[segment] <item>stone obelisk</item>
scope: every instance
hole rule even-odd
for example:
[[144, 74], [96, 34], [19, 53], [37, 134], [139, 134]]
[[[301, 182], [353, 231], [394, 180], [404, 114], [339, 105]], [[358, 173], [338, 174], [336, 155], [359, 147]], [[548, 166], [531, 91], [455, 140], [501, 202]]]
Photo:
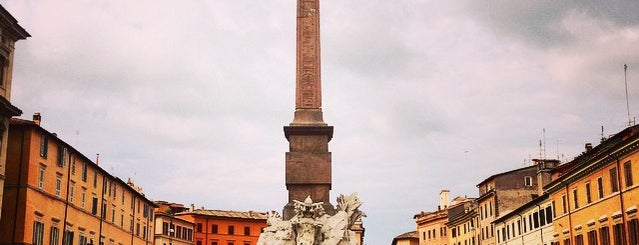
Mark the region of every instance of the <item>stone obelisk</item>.
[[331, 189], [331, 154], [328, 150], [328, 142], [332, 139], [333, 127], [326, 124], [323, 120], [321, 104], [320, 47], [319, 14], [319, 0], [297, 0], [296, 61], [296, 81], [294, 118], [290, 125], [283, 128], [286, 138], [289, 142], [289, 150], [286, 154], [286, 185], [288, 192], [288, 201], [283, 211], [283, 217], [286, 221], [294, 215], [293, 200], [304, 201], [308, 195], [315, 202], [324, 202], [324, 208], [328, 214], [334, 214], [334, 209], [330, 202], [329, 193]]

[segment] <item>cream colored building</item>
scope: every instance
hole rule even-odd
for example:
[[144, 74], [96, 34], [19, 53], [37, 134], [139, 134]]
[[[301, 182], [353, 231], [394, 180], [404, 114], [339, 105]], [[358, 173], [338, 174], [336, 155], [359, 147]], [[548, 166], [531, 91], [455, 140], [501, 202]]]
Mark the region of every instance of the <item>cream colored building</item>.
[[511, 212], [500, 217], [493, 222], [496, 231], [496, 240], [498, 245], [513, 244], [548, 245], [555, 241], [552, 222], [553, 218], [553, 212], [552, 203], [547, 193], [532, 200]]

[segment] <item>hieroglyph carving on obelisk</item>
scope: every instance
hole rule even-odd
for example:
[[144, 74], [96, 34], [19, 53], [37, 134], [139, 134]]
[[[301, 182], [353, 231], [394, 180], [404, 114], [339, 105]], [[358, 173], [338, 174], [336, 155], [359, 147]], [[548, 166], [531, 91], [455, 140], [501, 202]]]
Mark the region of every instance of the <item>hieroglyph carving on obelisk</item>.
[[319, 15], [319, 0], [299, 0], [297, 7], [297, 39], [296, 46], [296, 111], [294, 120], [291, 125], [307, 124], [325, 125], [323, 122], [321, 108], [321, 73]]

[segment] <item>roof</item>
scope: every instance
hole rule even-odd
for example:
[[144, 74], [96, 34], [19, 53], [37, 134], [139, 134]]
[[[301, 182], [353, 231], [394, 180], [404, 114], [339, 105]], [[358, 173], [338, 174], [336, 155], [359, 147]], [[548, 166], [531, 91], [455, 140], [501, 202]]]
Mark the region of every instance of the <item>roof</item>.
[[105, 170], [101, 168], [101, 167], [65, 141], [57, 137], [57, 135], [48, 131], [39, 125], [32, 121], [16, 118], [11, 118], [10, 123], [11, 127], [19, 126], [22, 127], [31, 127], [47, 135], [50, 139], [54, 139], [58, 141], [72, 152], [76, 153], [78, 157], [82, 158], [86, 162], [93, 167], [101, 172], [105, 176], [107, 176], [119, 183], [125, 188], [134, 193], [137, 197], [142, 199], [146, 202], [152, 207], [158, 207], [155, 203], [149, 199], [142, 193], [128, 183], [122, 180], [118, 177], [112, 175]]
[[516, 169], [505, 172], [499, 173], [491, 176], [487, 178], [475, 186], [478, 187], [479, 187], [489, 181], [499, 176], [500, 176], [523, 170], [530, 168], [536, 168], [536, 166], [532, 165], [533, 166], [529, 166]]
[[590, 166], [594, 164], [596, 165], [619, 159], [619, 157], [636, 151], [636, 146], [628, 146], [631, 144], [636, 144], [639, 139], [639, 125], [635, 125], [627, 128], [612, 136], [604, 140], [598, 145], [590, 150], [584, 152], [573, 160], [554, 169], [554, 172], [559, 173], [559, 177], [555, 179], [544, 187], [545, 191], [552, 192], [561, 186], [563, 182], [571, 179], [569, 178], [579, 178], [579, 170], [588, 168], [592, 169], [598, 166]]
[[177, 216], [182, 215], [199, 215], [217, 217], [230, 218], [247, 219], [264, 220], [268, 219], [268, 212], [242, 211], [235, 211], [213, 210], [207, 210], [199, 209], [197, 210], [189, 211], [176, 214]]
[[16, 40], [22, 39], [26, 39], [27, 37], [31, 37], [29, 33], [22, 27], [19, 25], [17, 20], [1, 5], [0, 6], [0, 17], [2, 20], [2, 24], [8, 27], [10, 31], [13, 35]]
[[398, 240], [419, 240], [419, 236], [417, 231], [410, 231], [397, 236], [393, 239], [392, 244], [392, 245], [396, 245]]

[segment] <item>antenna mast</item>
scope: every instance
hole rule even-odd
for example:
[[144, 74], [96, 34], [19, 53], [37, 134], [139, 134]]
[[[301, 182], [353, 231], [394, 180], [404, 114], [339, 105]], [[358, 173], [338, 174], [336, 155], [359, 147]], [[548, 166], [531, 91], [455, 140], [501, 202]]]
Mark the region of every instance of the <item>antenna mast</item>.
[[627, 108], [628, 120], [628, 127], [632, 126], [632, 123], [630, 115], [629, 106], [628, 90], [627, 79], [627, 64], [624, 64], [624, 75], [625, 91]]

